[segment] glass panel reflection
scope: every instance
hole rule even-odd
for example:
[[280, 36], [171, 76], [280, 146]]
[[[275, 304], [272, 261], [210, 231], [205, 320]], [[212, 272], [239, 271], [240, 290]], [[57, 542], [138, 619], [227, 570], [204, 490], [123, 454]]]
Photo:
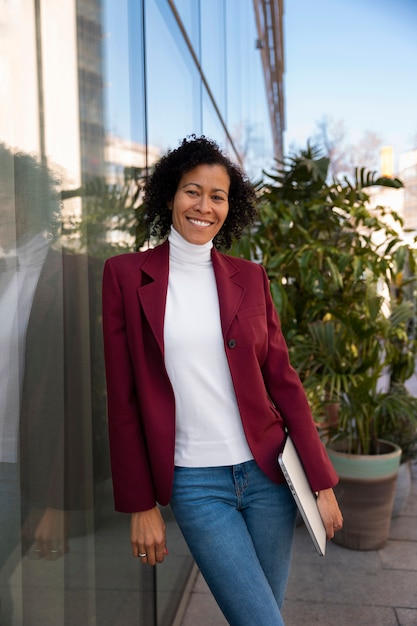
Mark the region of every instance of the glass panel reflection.
[[[161, 0], [148, 0], [146, 4], [147, 62], [148, 139], [150, 146], [158, 147], [161, 154], [167, 147], [176, 147], [180, 138], [193, 133], [200, 134], [202, 126], [201, 117], [201, 83], [198, 72], [168, 2]], [[155, 42], [163, 42], [163, 45], [155, 45]]]
[[[72, 602], [66, 606], [65, 587], [75, 568], [78, 574], [88, 573], [87, 563], [88, 547], [84, 545], [78, 560], [76, 544], [71, 547], [71, 537], [82, 533], [86, 538], [92, 527], [93, 487], [90, 359], [91, 355], [90, 314], [93, 292], [89, 292], [89, 263], [87, 257], [64, 251], [58, 241], [59, 200], [56, 175], [33, 156], [23, 152], [14, 152], [1, 145], [0, 185], [2, 200], [2, 224], [0, 242], [3, 269], [0, 275], [1, 345], [1, 406], [0, 423], [2, 527], [10, 529], [1, 536], [1, 624], [24, 623], [26, 617], [43, 624], [54, 616], [59, 624], [71, 612]], [[77, 613], [87, 618], [90, 614], [88, 584], [77, 596]]]
[[202, 29], [201, 44], [201, 62], [205, 76], [210, 88], [212, 94], [225, 123], [227, 123], [226, 94], [227, 94], [226, 83], [226, 48], [227, 42], [225, 37], [224, 0], [201, 0], [201, 19], [205, 29]]
[[[26, 624], [79, 624], [122, 625], [154, 623], [154, 573], [139, 567], [130, 554], [128, 517], [114, 513], [108, 458], [105, 390], [101, 348], [100, 288], [103, 257], [134, 246], [136, 230], [127, 199], [132, 189], [104, 182], [105, 162], [101, 18], [99, 2], [70, 3], [44, 6], [22, 2], [1, 15], [0, 72], [9, 79], [8, 97], [19, 106], [7, 106], [7, 115], [0, 119], [0, 523], [0, 623], [4, 626]], [[35, 79], [19, 84], [21, 57], [17, 52], [20, 42], [27, 54], [26, 63]], [[130, 237], [123, 245], [107, 235], [119, 218]], [[37, 131], [36, 136], [24, 132], [27, 119]]]
[[[247, 44], [253, 34], [239, 0], [176, 0], [66, 0], [55, 2], [0, 0], [0, 535], [0, 626], [82, 624], [102, 626], [167, 625], [173, 620], [193, 562], [168, 506], [162, 509], [168, 530], [169, 559], [155, 570], [143, 566], [130, 556], [129, 515], [115, 513], [109, 462], [101, 322], [101, 277], [104, 258], [139, 248], [146, 238], [141, 211], [141, 187], [149, 169], [167, 147], [175, 147], [184, 135], [205, 133], [226, 145], [225, 130], [218, 115], [220, 111], [234, 139], [240, 122], [260, 110], [260, 86], [252, 76], [257, 60]], [[185, 37], [205, 70], [218, 110], [213, 106]], [[250, 77], [251, 97], [243, 89], [245, 71]], [[247, 64], [245, 51], [253, 55]]]

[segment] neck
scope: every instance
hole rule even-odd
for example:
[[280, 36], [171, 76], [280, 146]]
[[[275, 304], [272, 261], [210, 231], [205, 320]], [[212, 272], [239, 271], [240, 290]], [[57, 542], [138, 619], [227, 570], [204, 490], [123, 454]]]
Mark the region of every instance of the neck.
[[172, 226], [168, 239], [170, 246], [170, 258], [176, 260], [183, 262], [190, 262], [196, 265], [211, 262], [211, 252], [213, 245], [212, 240], [204, 244], [199, 245], [190, 243]]

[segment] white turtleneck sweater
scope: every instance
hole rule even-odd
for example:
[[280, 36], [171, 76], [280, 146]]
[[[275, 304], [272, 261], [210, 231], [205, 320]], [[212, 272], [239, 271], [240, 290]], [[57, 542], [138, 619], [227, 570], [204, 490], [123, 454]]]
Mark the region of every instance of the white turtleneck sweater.
[[212, 241], [202, 245], [195, 245], [188, 242], [172, 227], [169, 237], [169, 277], [164, 328], [165, 364], [174, 391], [176, 406], [176, 432], [175, 465], [187, 467], [202, 467], [232, 465], [244, 462], [253, 458], [245, 437], [226, 356], [221, 328], [217, 288], [211, 258]]

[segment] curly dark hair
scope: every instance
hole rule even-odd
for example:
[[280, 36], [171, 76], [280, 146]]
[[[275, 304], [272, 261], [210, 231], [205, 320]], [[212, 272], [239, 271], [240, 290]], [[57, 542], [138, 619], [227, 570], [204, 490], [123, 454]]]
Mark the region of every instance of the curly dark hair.
[[229, 209], [227, 217], [222, 227], [215, 237], [213, 242], [215, 247], [227, 249], [231, 247], [233, 239], [237, 240], [241, 237], [243, 230], [254, 222], [256, 215], [256, 196], [254, 188], [242, 170], [229, 159], [220, 149], [216, 142], [203, 136], [198, 137], [192, 135], [183, 139], [179, 147], [170, 151], [158, 161], [151, 175], [145, 185], [144, 203], [146, 212], [146, 220], [150, 235], [162, 240], [168, 235], [172, 222], [172, 212], [168, 207], [168, 203], [172, 201], [177, 190], [180, 181], [183, 175], [200, 165], [222, 165], [226, 170], [230, 179], [229, 200]]

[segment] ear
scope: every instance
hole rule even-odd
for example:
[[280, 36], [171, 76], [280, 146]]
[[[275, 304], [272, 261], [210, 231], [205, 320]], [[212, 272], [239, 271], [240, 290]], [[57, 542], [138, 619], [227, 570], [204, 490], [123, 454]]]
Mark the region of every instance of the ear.
[[173, 200], [171, 200], [167, 202], [167, 206], [168, 210], [172, 211]]

